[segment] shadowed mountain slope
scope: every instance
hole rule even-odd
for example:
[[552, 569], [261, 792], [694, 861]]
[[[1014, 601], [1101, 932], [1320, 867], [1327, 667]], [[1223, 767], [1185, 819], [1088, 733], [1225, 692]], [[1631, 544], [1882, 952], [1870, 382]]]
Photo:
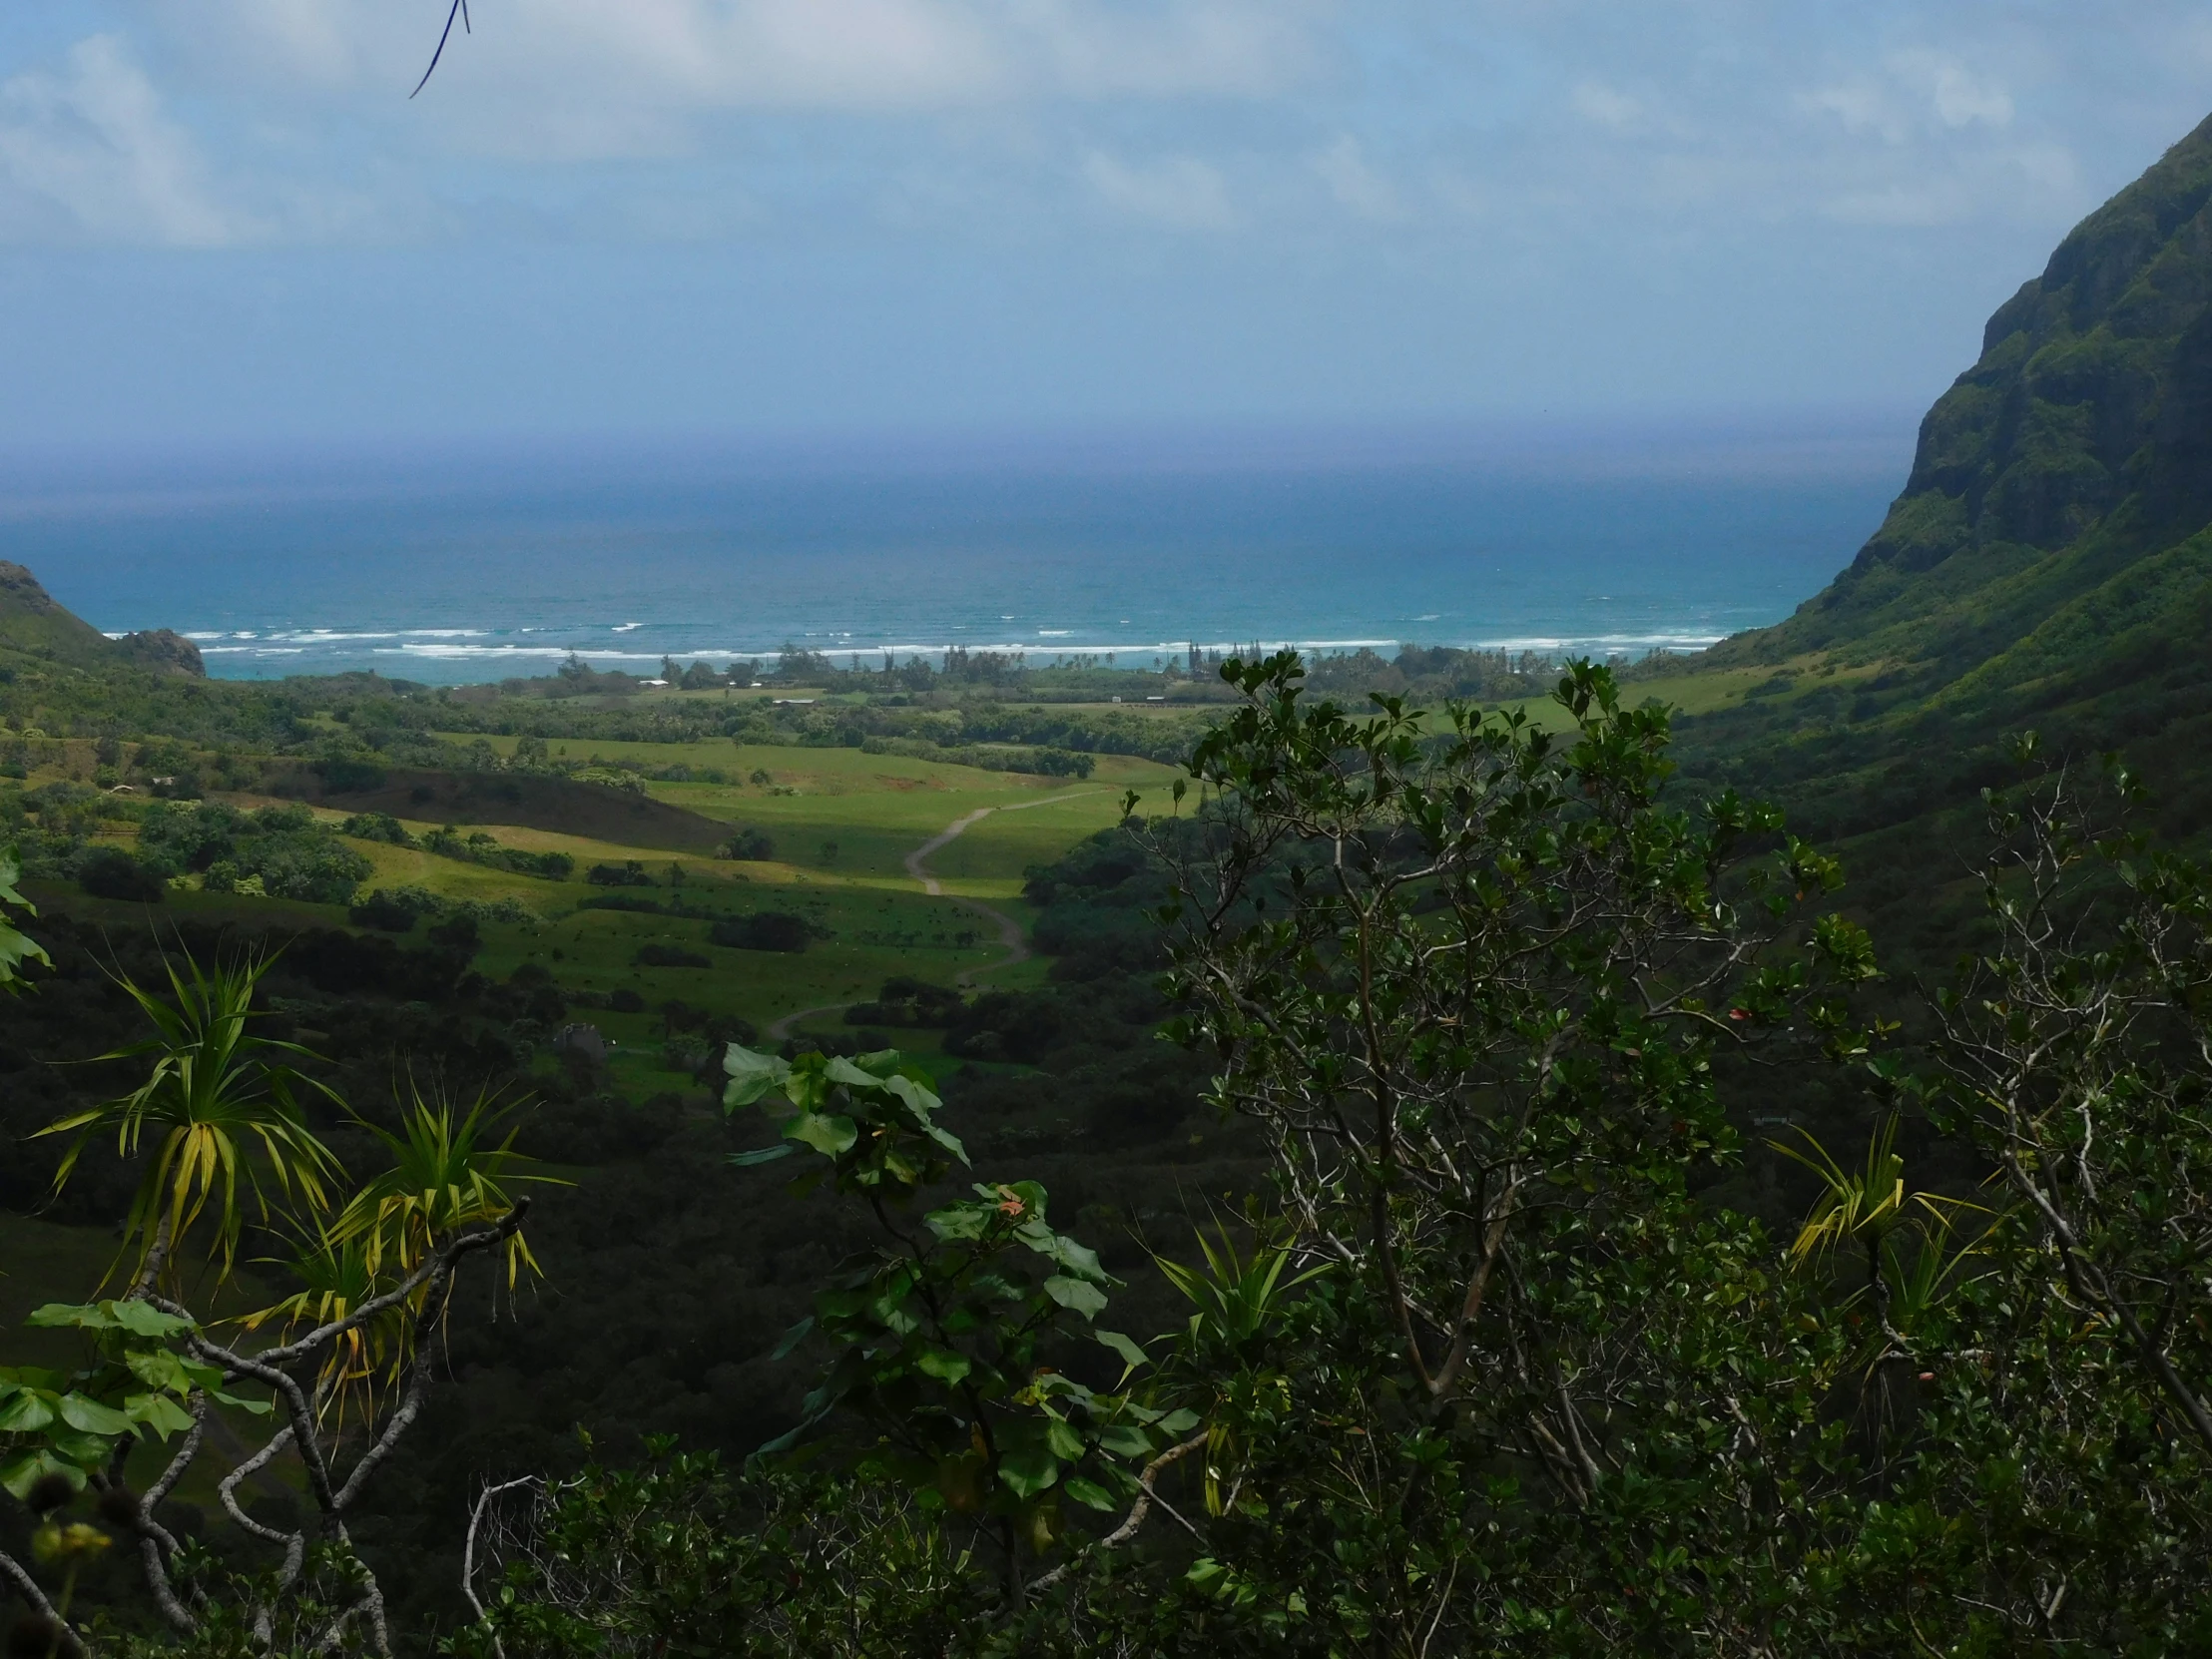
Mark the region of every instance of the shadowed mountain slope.
[[1884, 664], [1922, 696], [1974, 712], [2057, 706], [2108, 688], [2116, 677], [2175, 671], [2200, 680], [2207, 622], [2212, 614], [2212, 120], [2067, 236], [2040, 276], [2029, 281], [1989, 319], [1981, 356], [1928, 412], [1911, 476], [1883, 526], [1839, 579], [1780, 626], [1729, 640], [1710, 655], [1715, 666], [1776, 663], [1820, 652], [1841, 665]]
[[1694, 663], [1653, 666], [1654, 692], [1712, 712], [1682, 721], [1680, 756], [1691, 780], [1739, 785], [1779, 801], [1802, 830], [1847, 848], [1859, 897], [1887, 938], [1955, 951], [1959, 916], [1979, 903], [1966, 869], [1982, 842], [1978, 790], [2016, 777], [2003, 738], [2033, 728], [2050, 756], [2123, 751], [2155, 790], [2155, 829], [2179, 841], [2212, 830], [2212, 120], [2075, 229], [1987, 325], [1981, 356], [1928, 412], [1911, 476], [1880, 530], [1836, 580], [1782, 625], [1730, 638]]

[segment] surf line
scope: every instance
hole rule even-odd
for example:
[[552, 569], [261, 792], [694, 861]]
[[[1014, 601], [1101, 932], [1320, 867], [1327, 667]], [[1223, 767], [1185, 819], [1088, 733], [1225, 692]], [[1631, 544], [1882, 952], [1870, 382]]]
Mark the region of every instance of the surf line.
[[[1007, 813], [1054, 805], [1107, 792], [1100, 790], [1088, 790], [1005, 807], [984, 807], [962, 817], [902, 857], [904, 868], [928, 896], [945, 896], [941, 881], [924, 869], [924, 861], [992, 813]], [[995, 924], [1004, 955], [983, 967], [963, 970], [954, 978], [957, 988], [970, 989], [976, 975], [1010, 967], [1028, 959], [1032, 952], [1017, 920], [980, 899], [951, 894], [953, 902]], [[838, 1012], [855, 1004], [845, 1002], [799, 1010], [778, 1019], [764, 1031], [765, 1041], [780, 1042], [791, 1036], [796, 1023], [814, 1016]]]

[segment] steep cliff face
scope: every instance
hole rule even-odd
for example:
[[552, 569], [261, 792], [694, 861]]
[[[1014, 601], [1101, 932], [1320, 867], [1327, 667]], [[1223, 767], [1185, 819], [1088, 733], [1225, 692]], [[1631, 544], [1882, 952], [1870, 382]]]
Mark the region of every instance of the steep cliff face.
[[2200, 536], [2212, 522], [2212, 119], [2066, 237], [2045, 268], [1990, 317], [1980, 357], [1928, 412], [1911, 477], [1880, 530], [1836, 581], [1783, 625], [1729, 641], [1713, 654], [1715, 663], [1772, 662], [1819, 651], [1842, 663], [1880, 661], [1911, 673], [1923, 695], [1956, 684], [1963, 697], [2064, 671], [2072, 681], [2110, 670], [2105, 649], [2175, 606], [2193, 606], [2212, 571], [2212, 548]]

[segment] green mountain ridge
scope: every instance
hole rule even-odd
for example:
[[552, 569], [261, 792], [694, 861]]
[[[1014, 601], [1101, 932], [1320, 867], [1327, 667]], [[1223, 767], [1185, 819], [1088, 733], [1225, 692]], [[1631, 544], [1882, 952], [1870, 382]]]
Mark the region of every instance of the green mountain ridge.
[[2212, 521], [2212, 119], [2068, 235], [2044, 269], [1990, 317], [1980, 357], [1926, 415], [1911, 476], [1881, 528], [1838, 579], [1780, 626], [1729, 639], [1708, 655], [1712, 668], [1781, 663], [1817, 654], [1838, 666], [1884, 665], [1923, 698], [1959, 713], [2013, 713], [2094, 696], [2120, 675], [2176, 674], [2193, 684], [2207, 677], [2200, 646], [2212, 615], [2212, 548], [2199, 535]]
[[0, 560], [0, 654], [12, 652], [89, 671], [127, 665], [163, 673], [205, 677], [205, 664], [197, 645], [170, 629], [143, 631], [111, 639], [54, 600], [30, 570], [19, 564]]
[[1879, 530], [1835, 581], [1780, 625], [1727, 639], [1695, 662], [1650, 668], [1661, 696], [1701, 712], [1683, 719], [1681, 761], [1698, 785], [1737, 784], [1779, 801], [1802, 831], [1851, 849], [1855, 868], [1873, 873], [1869, 903], [1881, 927], [1934, 944], [1944, 928], [1928, 895], [1958, 872], [1927, 851], [1977, 842], [1980, 789], [2013, 777], [2003, 738], [2033, 728], [2051, 755], [2122, 751], [2154, 787], [2157, 830], [2175, 839], [2212, 829], [2212, 119], [2066, 236], [2046, 265], [1989, 318], [1980, 356], [1928, 411], [1910, 477]]

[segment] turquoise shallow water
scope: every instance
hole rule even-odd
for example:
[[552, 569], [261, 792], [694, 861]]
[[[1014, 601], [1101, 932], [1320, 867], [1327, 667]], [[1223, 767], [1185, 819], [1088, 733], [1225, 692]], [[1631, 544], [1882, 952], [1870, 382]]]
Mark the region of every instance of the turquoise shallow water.
[[773, 654], [786, 640], [871, 662], [960, 646], [1021, 650], [1033, 660], [1111, 652], [1122, 666], [1144, 666], [1189, 644], [1294, 643], [1325, 649], [1415, 642], [1639, 653], [1655, 645], [1688, 648], [1780, 618], [1829, 580], [1879, 521], [1898, 474], [1876, 464], [1621, 476], [1594, 469], [1513, 472], [1452, 456], [1397, 462], [1384, 450], [1344, 462], [1050, 462], [814, 457], [790, 466], [714, 455], [537, 454], [466, 465], [441, 457], [155, 467], [128, 478], [22, 469], [0, 484], [0, 555], [28, 564], [63, 602], [107, 631], [169, 625], [199, 640], [214, 674], [252, 678], [363, 668], [441, 684], [547, 671], [573, 649], [602, 667]]

